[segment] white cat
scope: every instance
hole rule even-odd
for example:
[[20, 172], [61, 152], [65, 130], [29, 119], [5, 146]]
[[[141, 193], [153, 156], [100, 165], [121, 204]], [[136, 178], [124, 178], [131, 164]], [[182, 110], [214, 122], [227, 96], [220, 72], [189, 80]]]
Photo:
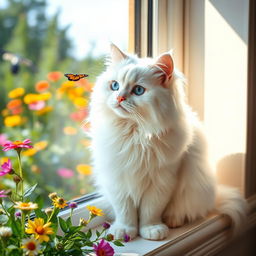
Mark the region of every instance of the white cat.
[[101, 192], [112, 205], [115, 215], [115, 221], [110, 231], [116, 238], [121, 238], [126, 234], [133, 238], [140, 234], [143, 238], [155, 240], [165, 239], [169, 232], [169, 227], [176, 227], [205, 216], [211, 211], [216, 209], [221, 213], [229, 215], [232, 219], [236, 233], [246, 215], [246, 203], [237, 190], [216, 185], [208, 160], [206, 141], [199, 122], [197, 118], [185, 101], [183, 76], [174, 69], [173, 59], [169, 53], [165, 53], [155, 60], [151, 59], [141, 59], [134, 56], [128, 56], [112, 44], [111, 49], [111, 59], [106, 71], [99, 77], [92, 93], [90, 117], [95, 180]]

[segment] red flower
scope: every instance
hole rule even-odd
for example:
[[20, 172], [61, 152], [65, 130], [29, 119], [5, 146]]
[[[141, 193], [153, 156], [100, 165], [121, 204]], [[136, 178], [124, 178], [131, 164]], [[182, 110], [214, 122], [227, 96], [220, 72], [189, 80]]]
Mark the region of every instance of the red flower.
[[12, 149], [23, 148], [33, 148], [33, 146], [29, 145], [31, 142], [30, 138], [23, 141], [24, 142], [20, 141], [17, 141], [5, 143], [3, 146], [3, 151], [7, 151]]
[[103, 239], [102, 239], [98, 245], [93, 245], [94, 249], [94, 253], [95, 252], [97, 256], [113, 256], [114, 254], [114, 250], [110, 245], [110, 244]]
[[8, 161], [3, 163], [1, 166], [2, 171], [1, 169], [0, 172], [0, 176], [3, 176], [7, 174], [10, 174], [12, 170], [12, 164], [9, 158]]
[[54, 82], [59, 80], [63, 75], [62, 73], [57, 71], [53, 71], [53, 72], [48, 73], [47, 77], [49, 80]]

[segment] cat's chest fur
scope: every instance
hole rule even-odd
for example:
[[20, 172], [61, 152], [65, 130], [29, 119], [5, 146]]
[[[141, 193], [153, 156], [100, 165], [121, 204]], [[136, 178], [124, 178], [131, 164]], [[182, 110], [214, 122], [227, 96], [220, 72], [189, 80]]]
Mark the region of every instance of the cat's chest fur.
[[94, 137], [95, 148], [97, 148], [96, 152], [94, 151], [97, 168], [102, 181], [109, 187], [108, 180], [111, 184], [113, 180], [118, 191], [118, 185], [122, 186], [121, 190], [127, 192], [127, 195], [136, 196], [136, 200], [142, 196], [143, 191], [156, 182], [156, 177], [160, 177], [159, 173], [163, 168], [167, 169], [171, 165], [172, 157], [172, 152], [177, 144], [171, 130], [159, 136], [153, 135], [143, 130], [135, 123], [125, 119], [114, 122], [107, 122], [98, 126], [97, 136]]

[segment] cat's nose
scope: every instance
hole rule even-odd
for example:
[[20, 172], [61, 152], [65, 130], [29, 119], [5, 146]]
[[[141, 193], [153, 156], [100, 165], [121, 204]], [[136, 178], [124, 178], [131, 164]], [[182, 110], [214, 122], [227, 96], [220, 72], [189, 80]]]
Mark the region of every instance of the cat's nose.
[[118, 103], [120, 103], [125, 100], [126, 100], [126, 97], [124, 96], [118, 96], [117, 99]]

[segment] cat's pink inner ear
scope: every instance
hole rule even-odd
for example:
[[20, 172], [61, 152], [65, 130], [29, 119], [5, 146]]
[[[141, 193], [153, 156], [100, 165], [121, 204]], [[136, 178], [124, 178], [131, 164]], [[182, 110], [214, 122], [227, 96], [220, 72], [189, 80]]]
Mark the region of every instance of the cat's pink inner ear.
[[155, 64], [157, 66], [160, 68], [165, 76], [165, 80], [170, 78], [172, 75], [174, 69], [174, 65], [172, 57], [169, 53], [164, 53], [166, 54], [161, 55], [157, 60]]
[[110, 46], [111, 54], [112, 63], [116, 64], [127, 58], [127, 55], [122, 52], [116, 45], [112, 43]]

